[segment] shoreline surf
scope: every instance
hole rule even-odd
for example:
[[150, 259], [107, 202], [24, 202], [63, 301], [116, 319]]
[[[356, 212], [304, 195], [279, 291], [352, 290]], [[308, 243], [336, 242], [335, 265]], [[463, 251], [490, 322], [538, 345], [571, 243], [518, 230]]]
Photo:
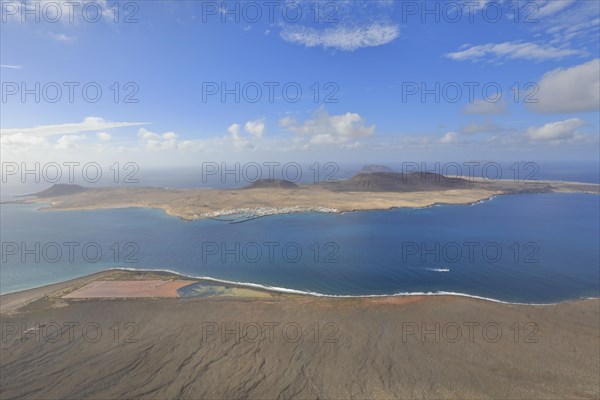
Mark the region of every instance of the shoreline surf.
[[234, 287], [254, 289], [270, 293], [296, 295], [317, 298], [326, 298], [331, 299], [336, 298], [347, 299], [391, 298], [396, 297], [416, 297], [420, 296], [429, 297], [448, 296], [473, 299], [502, 304], [511, 305], [538, 306], [550, 306], [573, 302], [588, 300], [600, 299], [600, 296], [582, 297], [568, 299], [556, 302], [540, 303], [514, 302], [466, 293], [447, 291], [425, 292], [400, 292], [388, 294], [352, 295], [341, 295], [327, 294], [310, 291], [267, 285], [249, 282], [240, 282], [204, 276], [197, 276], [178, 272], [173, 270], [165, 269], [141, 269], [116, 267], [103, 270], [98, 272], [83, 276], [20, 290], [0, 293], [0, 299], [5, 296], [22, 294], [31, 291], [39, 290], [53, 286], [71, 283], [84, 279], [91, 279], [96, 275], [100, 275], [107, 272], [124, 272], [151, 273], [168, 274], [183, 278], [193, 279], [201, 282], [215, 283], [222, 284]]

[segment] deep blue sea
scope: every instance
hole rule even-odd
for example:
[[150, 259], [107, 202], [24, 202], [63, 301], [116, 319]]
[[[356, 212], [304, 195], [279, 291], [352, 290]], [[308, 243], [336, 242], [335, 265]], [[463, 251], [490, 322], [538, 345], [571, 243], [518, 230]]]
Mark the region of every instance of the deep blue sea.
[[404, 209], [336, 214], [313, 213], [264, 217], [237, 224], [214, 220], [184, 221], [153, 209], [129, 209], [82, 211], [39, 211], [40, 205], [1, 205], [2, 262], [0, 270], [0, 292], [6, 293], [58, 282], [114, 267], [176, 271], [183, 274], [330, 295], [376, 295], [423, 292], [453, 292], [511, 302], [550, 303], [579, 298], [600, 296], [600, 196], [588, 194], [552, 194], [503, 195], [475, 205], [439, 206], [422, 209]]

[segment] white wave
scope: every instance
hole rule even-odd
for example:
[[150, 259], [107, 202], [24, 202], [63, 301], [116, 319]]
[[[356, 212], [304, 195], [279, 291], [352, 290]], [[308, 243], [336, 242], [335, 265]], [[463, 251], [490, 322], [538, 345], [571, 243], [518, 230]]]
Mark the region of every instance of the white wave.
[[594, 297], [590, 297], [568, 300], [562, 302], [552, 303], [530, 303], [512, 302], [464, 293], [447, 291], [425, 292], [398, 292], [390, 294], [364, 295], [340, 295], [324, 294], [316, 292], [293, 289], [247, 282], [240, 282], [202, 276], [187, 275], [176, 271], [165, 269], [141, 269], [116, 267], [107, 270], [122, 270], [142, 272], [166, 272], [183, 277], [213, 282], [260, 289], [274, 292], [330, 298], [371, 298], [388, 297], [411, 296], [453, 296], [470, 298], [504, 304], [538, 306], [554, 305], [579, 300], [597, 299]]
[[436, 272], [450, 272], [450, 269], [448, 268], [426, 268], [426, 270]]
[[473, 202], [468, 205], [473, 206], [474, 206], [486, 203], [491, 201], [498, 197], [500, 195], [493, 195], [493, 196]]

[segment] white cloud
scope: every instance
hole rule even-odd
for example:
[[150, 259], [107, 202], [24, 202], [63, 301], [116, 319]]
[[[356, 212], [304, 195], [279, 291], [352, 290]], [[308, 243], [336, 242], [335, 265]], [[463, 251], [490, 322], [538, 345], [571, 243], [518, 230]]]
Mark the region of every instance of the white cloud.
[[111, 139], [111, 135], [109, 133], [105, 132], [98, 132], [97, 135], [98, 139], [102, 141], [107, 141]]
[[55, 146], [55, 148], [60, 149], [70, 149], [75, 147], [77, 142], [84, 139], [84, 137], [83, 136], [73, 135], [63, 135], [57, 142]]
[[287, 26], [282, 30], [280, 34], [283, 39], [288, 42], [297, 44], [301, 44], [307, 47], [322, 47], [326, 49], [330, 48], [348, 51], [353, 51], [360, 48], [380, 46], [391, 42], [399, 36], [399, 26], [395, 24], [375, 22], [369, 25], [359, 26], [341, 26], [320, 30], [303, 26]]
[[2, 146], [2, 150], [12, 147], [13, 148], [18, 148], [31, 146], [36, 147], [48, 147], [49, 143], [47, 139], [43, 137], [33, 135], [29, 135], [21, 133], [17, 133], [10, 135], [2, 135], [0, 138], [0, 142]]
[[476, 10], [480, 10], [484, 8], [487, 4], [491, 2], [491, 0], [476, 0], [473, 2], [478, 4], [474, 4], [474, 9]]
[[142, 140], [143, 144], [147, 149], [152, 150], [158, 150], [175, 149], [180, 148], [180, 144], [177, 139], [178, 135], [171, 131], [161, 134], [155, 133], [143, 128], [138, 129], [138, 137]]
[[518, 59], [540, 61], [563, 58], [567, 56], [578, 55], [584, 54], [584, 51], [567, 48], [554, 47], [547, 45], [542, 45], [531, 42], [504, 42], [502, 43], [491, 43], [480, 45], [463, 45], [460, 51], [448, 53], [445, 56], [456, 61], [463, 61], [467, 60], [476, 61], [496, 61], [504, 59], [510, 59], [514, 60]]
[[[249, 137], [242, 135], [241, 130], [242, 126], [238, 123], [234, 123], [228, 127], [228, 131], [230, 135], [232, 144], [235, 149], [248, 149], [256, 147], [249, 139]], [[264, 118], [251, 121], [247, 121], [244, 125], [244, 131], [252, 136], [253, 138], [258, 139], [262, 138], [265, 132], [265, 123]]]
[[279, 125], [282, 127], [286, 127], [294, 124], [295, 123], [295, 119], [293, 117], [289, 116], [285, 116], [279, 120]]
[[1, 66], [0, 64], [0, 68], [13, 69], [22, 69], [23, 67], [19, 65], [12, 65], [2, 64]]
[[448, 132], [440, 139], [440, 143], [445, 144], [449, 144], [457, 142], [458, 138], [458, 133], [454, 132]]
[[235, 123], [230, 126], [229, 125], [228, 132], [233, 136], [239, 136], [241, 126], [239, 124]]
[[139, 137], [146, 140], [156, 140], [160, 139], [160, 135], [147, 130], [144, 128], [142, 128], [138, 130], [138, 137]]
[[525, 135], [532, 140], [537, 141], [552, 141], [557, 142], [575, 139], [582, 136], [577, 130], [577, 129], [586, 124], [583, 120], [576, 118], [556, 122], [548, 123], [540, 127], [532, 127], [526, 130]]
[[68, 43], [72, 42], [76, 40], [76, 36], [70, 36], [66, 34], [62, 33], [56, 33], [50, 32], [49, 35], [51, 38], [57, 41]]
[[502, 101], [498, 101], [494, 103], [483, 99], [477, 99], [472, 102], [465, 105], [463, 109], [463, 113], [468, 114], [479, 114], [486, 115], [501, 114], [505, 114], [507, 110], [506, 102]]
[[545, 0], [543, 1], [538, 1], [538, 5], [537, 12], [531, 17], [536, 19], [543, 18], [557, 13], [567, 8], [576, 1], [574, 0]]
[[365, 121], [359, 114], [348, 112], [344, 114], [334, 115], [330, 115], [323, 110], [320, 110], [313, 119], [306, 120], [302, 124], [298, 124], [295, 120], [289, 117], [284, 117], [279, 121], [280, 125], [299, 135], [308, 136], [310, 144], [343, 144], [355, 138], [373, 136], [375, 132], [375, 125], [365, 126]]
[[42, 125], [31, 128], [12, 128], [4, 129], [0, 128], [0, 135], [11, 135], [19, 133], [25, 135], [32, 135], [44, 137], [71, 134], [75, 134], [87, 131], [99, 131], [123, 127], [143, 125], [147, 123], [137, 122], [117, 122], [107, 121], [100, 117], [86, 117], [82, 122], [76, 123], [70, 123], [50, 125]]
[[245, 127], [244, 125], [244, 130], [249, 133], [255, 137], [260, 138], [263, 136], [265, 130], [265, 126], [264, 119], [258, 119], [258, 120], [246, 122]]
[[228, 131], [230, 133], [233, 146], [236, 149], [245, 149], [254, 147], [250, 141], [241, 135], [240, 130], [242, 125], [235, 123], [229, 126]]
[[600, 111], [600, 59], [596, 59], [570, 68], [559, 68], [545, 74], [539, 82], [539, 92], [534, 96], [539, 102], [530, 104], [530, 108], [534, 111], [546, 113], [558, 113], [575, 112]]
[[550, 44], [566, 45], [577, 48], [585, 48], [591, 53], [597, 53], [597, 44], [599, 39], [600, 15], [600, 2], [596, 1], [554, 1], [550, 0], [544, 1], [538, 0], [540, 4], [541, 8], [533, 17], [539, 20], [539, 23], [532, 25], [533, 31], [542, 32], [551, 36]]
[[473, 121], [461, 129], [461, 133], [467, 134], [490, 133], [498, 132], [502, 130], [499, 126], [495, 124], [490, 121], [485, 121], [481, 122]]
[[162, 137], [167, 140], [172, 140], [177, 138], [179, 136], [176, 133], [172, 132], [167, 132], [163, 134]]

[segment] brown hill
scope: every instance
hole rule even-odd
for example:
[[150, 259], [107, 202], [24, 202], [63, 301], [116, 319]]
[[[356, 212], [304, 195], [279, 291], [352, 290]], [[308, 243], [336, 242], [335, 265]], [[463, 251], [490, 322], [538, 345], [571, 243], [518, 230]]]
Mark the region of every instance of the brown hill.
[[82, 186], [74, 184], [55, 184], [47, 189], [40, 192], [31, 194], [31, 196], [35, 196], [39, 198], [45, 198], [61, 196], [74, 194], [84, 192], [88, 190], [88, 189]]
[[371, 173], [364, 173], [358, 174], [348, 180], [330, 183], [323, 185], [327, 188], [333, 191], [353, 191], [376, 192], [410, 192], [440, 190], [461, 189], [473, 188], [474, 183], [462, 178], [451, 178], [438, 174], [426, 172], [418, 172], [409, 174], [392, 172], [375, 172]]
[[244, 188], [245, 189], [263, 188], [286, 189], [291, 189], [298, 188], [298, 185], [292, 182], [287, 180], [277, 179], [263, 179], [252, 183]]

